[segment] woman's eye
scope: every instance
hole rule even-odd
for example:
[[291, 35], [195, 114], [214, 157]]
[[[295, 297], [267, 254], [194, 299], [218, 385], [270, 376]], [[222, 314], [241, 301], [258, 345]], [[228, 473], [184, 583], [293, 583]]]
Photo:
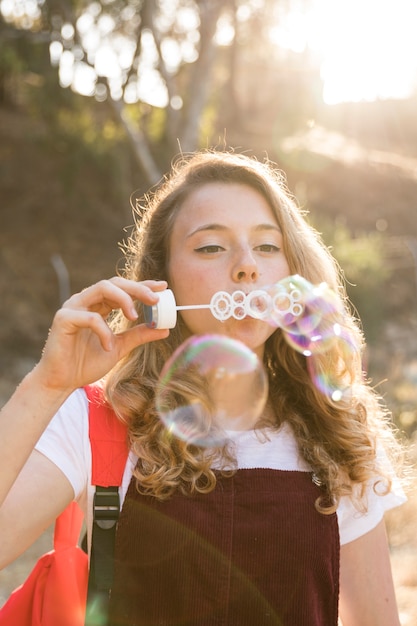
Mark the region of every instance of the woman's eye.
[[223, 247], [219, 245], [211, 244], [212, 245], [208, 245], [200, 247], [196, 249], [196, 252], [200, 253], [204, 253], [213, 254], [223, 250], [224, 249]]
[[258, 246], [257, 245], [256, 250], [263, 252], [271, 253], [278, 252], [280, 251], [280, 247], [274, 244], [262, 244]]

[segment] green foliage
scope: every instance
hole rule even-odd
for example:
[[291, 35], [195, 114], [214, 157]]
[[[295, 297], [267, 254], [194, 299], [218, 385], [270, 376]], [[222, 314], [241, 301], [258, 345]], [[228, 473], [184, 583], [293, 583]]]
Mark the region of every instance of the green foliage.
[[147, 129], [147, 135], [155, 144], [162, 140], [166, 131], [166, 110], [162, 108], [158, 107], [153, 107], [150, 114], [148, 118]]
[[[74, 107], [64, 107], [57, 111], [54, 126], [54, 141], [58, 141], [62, 151], [67, 155], [68, 165], [63, 171], [66, 186], [69, 192], [77, 176], [86, 174], [91, 167], [101, 173], [107, 187], [109, 183], [113, 190], [119, 192], [128, 197], [130, 192], [120, 188], [120, 182], [126, 178], [120, 170], [127, 163], [122, 157], [122, 153], [129, 153], [129, 149], [124, 132], [112, 119], [102, 114], [101, 110], [104, 105], [90, 101], [74, 94]], [[131, 185], [130, 180], [126, 185]]]
[[366, 338], [369, 343], [377, 341], [387, 312], [386, 307], [385, 287], [391, 273], [384, 259], [385, 241], [385, 234], [377, 232], [365, 232], [354, 236], [344, 225], [333, 222], [323, 221], [317, 227], [342, 269], [346, 281], [347, 291], [354, 308], [362, 322]]
[[16, 49], [16, 48], [1, 41], [0, 42], [0, 73], [4, 75], [7, 74], [18, 74], [24, 71], [26, 64]]
[[0, 103], [11, 103], [18, 99], [19, 85], [21, 82], [21, 78], [27, 67], [25, 60], [16, 48], [0, 40]]
[[154, 107], [146, 103], [140, 102], [140, 103], [125, 105], [125, 112], [133, 123], [156, 144], [159, 142], [163, 141], [166, 128], [166, 120], [167, 114], [166, 109], [159, 107]]
[[103, 186], [111, 196], [116, 205], [123, 206], [138, 181], [132, 179], [132, 160], [130, 147], [124, 130], [109, 112], [108, 104], [95, 101], [74, 93], [69, 89], [61, 89], [56, 79], [46, 77], [45, 81], [41, 87], [33, 87], [26, 93], [26, 109], [30, 112], [32, 119], [37, 120], [48, 132], [40, 133], [36, 140], [41, 141], [48, 152], [57, 154], [62, 163], [60, 170], [61, 183], [64, 185], [68, 198], [72, 198], [78, 177], [87, 177], [93, 172], [100, 176]]

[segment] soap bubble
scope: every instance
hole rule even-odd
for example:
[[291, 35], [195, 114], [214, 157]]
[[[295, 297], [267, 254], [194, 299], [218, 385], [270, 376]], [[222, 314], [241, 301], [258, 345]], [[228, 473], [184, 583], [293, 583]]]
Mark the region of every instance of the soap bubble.
[[341, 335], [344, 315], [342, 304], [334, 292], [325, 282], [315, 286], [300, 275], [293, 275], [261, 290], [255, 290], [246, 297], [246, 308], [248, 315], [266, 322], [283, 330], [285, 337], [292, 347], [306, 356], [313, 354], [327, 351], [335, 340]]
[[160, 417], [169, 432], [181, 439], [198, 446], [213, 446], [222, 444], [226, 439], [228, 430], [247, 430], [252, 429], [262, 413], [267, 399], [268, 385], [266, 373], [256, 354], [239, 341], [220, 335], [212, 335], [192, 336], [178, 348], [163, 367], [156, 389], [156, 406]]
[[307, 360], [307, 365], [310, 377], [318, 390], [323, 394], [335, 402], [339, 402], [345, 397], [349, 390], [349, 385], [345, 384], [338, 380], [332, 372], [328, 370], [322, 372], [318, 366], [317, 358], [311, 357]]
[[304, 279], [295, 282], [291, 276], [290, 285], [294, 283], [298, 288], [299, 302], [303, 309], [302, 313], [287, 322], [283, 328], [283, 334], [286, 340], [293, 348], [307, 357], [307, 368], [312, 382], [320, 392], [334, 402], [339, 402], [350, 397], [352, 386], [352, 373], [357, 372], [357, 367], [352, 365], [354, 360], [360, 357], [351, 333], [345, 324], [345, 314], [342, 302], [325, 282], [318, 285], [309, 285]]
[[332, 352], [318, 351], [307, 357], [306, 361], [309, 374], [316, 388], [334, 402], [338, 402], [350, 397], [359, 371], [361, 372], [360, 364], [361, 360], [360, 349], [355, 343], [351, 334], [346, 328], [340, 327], [337, 334], [332, 339]]
[[353, 364], [355, 360], [360, 359], [359, 350], [350, 331], [345, 324], [345, 313], [343, 303], [326, 283], [314, 285], [297, 274], [286, 278], [264, 290], [269, 296], [263, 299], [259, 293], [250, 294], [250, 309], [253, 315], [281, 328], [285, 339], [295, 350], [307, 357], [307, 366], [311, 379], [318, 390], [334, 402], [338, 402], [351, 396], [352, 378], [358, 370], [357, 364]]
[[303, 294], [302, 300], [303, 312], [299, 317], [293, 319], [284, 329], [287, 341], [297, 350], [307, 356], [313, 354], [327, 351], [343, 334], [343, 324], [344, 314], [342, 305], [334, 292], [324, 282], [316, 286], [311, 286], [311, 289]]

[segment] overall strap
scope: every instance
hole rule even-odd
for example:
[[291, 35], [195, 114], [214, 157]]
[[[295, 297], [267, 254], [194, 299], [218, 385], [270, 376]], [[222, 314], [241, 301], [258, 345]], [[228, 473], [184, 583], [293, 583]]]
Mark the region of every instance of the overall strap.
[[92, 484], [96, 486], [93, 507], [93, 520], [87, 602], [85, 626], [105, 626], [107, 622], [109, 592], [113, 583], [114, 551], [116, 530], [120, 509], [119, 488], [121, 484], [128, 454], [127, 435], [126, 425], [119, 420], [112, 409], [104, 400], [102, 385], [96, 384], [85, 387], [89, 403], [89, 434], [92, 456]]

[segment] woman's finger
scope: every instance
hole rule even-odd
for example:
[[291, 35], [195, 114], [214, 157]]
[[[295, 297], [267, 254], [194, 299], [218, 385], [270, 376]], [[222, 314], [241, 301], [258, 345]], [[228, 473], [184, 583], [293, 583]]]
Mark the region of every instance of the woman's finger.
[[127, 318], [133, 320], [137, 319], [137, 314], [134, 301], [139, 300], [146, 304], [153, 304], [158, 301], [158, 296], [154, 289], [160, 290], [166, 288], [166, 281], [148, 281], [141, 283], [136, 282], [117, 277], [112, 279], [100, 281], [94, 285], [73, 296], [63, 304], [63, 308], [90, 310], [94, 311], [106, 318], [113, 309], [121, 309]]
[[113, 348], [113, 334], [107, 323], [99, 313], [92, 311], [86, 311], [66, 308], [62, 308], [56, 314], [52, 326], [52, 330], [59, 326], [61, 334], [65, 334], [69, 336], [74, 335], [81, 330], [86, 329], [90, 330], [99, 340], [104, 350], [109, 351]]
[[153, 329], [144, 324], [140, 324], [130, 329], [114, 335], [113, 339], [118, 350], [118, 361], [139, 345], [163, 339], [169, 336], [169, 330], [163, 329]]

